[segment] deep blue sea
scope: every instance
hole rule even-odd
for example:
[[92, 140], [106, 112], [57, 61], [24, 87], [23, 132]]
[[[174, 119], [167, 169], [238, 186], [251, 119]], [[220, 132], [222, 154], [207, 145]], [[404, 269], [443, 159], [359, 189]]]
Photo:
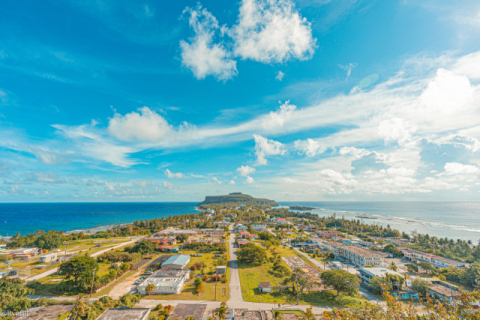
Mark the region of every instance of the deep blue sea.
[[479, 243], [480, 235], [480, 202], [467, 203], [463, 202], [277, 202], [281, 205], [293, 205], [313, 207], [317, 209], [310, 211], [321, 216], [331, 216], [335, 212], [338, 218], [345, 217], [345, 219], [361, 219], [364, 223], [385, 226], [390, 225], [391, 228], [409, 233], [415, 230], [419, 233], [427, 234], [443, 238], [447, 237], [455, 239], [471, 240], [475, 244]]
[[0, 203], [0, 236], [10, 236], [19, 232], [23, 235], [32, 233], [38, 230], [61, 230], [65, 231], [80, 230], [99, 230], [104, 229], [109, 226], [134, 222], [137, 220], [159, 218], [190, 213], [196, 213], [200, 212], [194, 208], [197, 203], [152, 203], [147, 203]]
[[[195, 208], [196, 203], [150, 203], [24, 203], [20, 204], [8, 203], [0, 204], [0, 236], [12, 235], [18, 232], [24, 235], [40, 230], [61, 230], [65, 231], [82, 230], [101, 230], [112, 225], [130, 223], [136, 220], [159, 218], [182, 214], [198, 212]], [[357, 219], [361, 216], [364, 223], [386, 226], [409, 233], [415, 230], [420, 233], [427, 233], [433, 236], [457, 239], [472, 240], [476, 245], [480, 238], [480, 203], [426, 202], [277, 202], [282, 205], [297, 205], [315, 207], [312, 212], [321, 216], [330, 216], [335, 212], [338, 218]]]

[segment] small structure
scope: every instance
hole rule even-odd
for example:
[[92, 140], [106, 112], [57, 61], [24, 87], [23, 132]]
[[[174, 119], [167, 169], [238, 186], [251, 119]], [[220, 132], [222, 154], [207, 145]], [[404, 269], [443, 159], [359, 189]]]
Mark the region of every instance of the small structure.
[[48, 263], [53, 262], [57, 260], [57, 253], [52, 253], [40, 257], [39, 262], [40, 263]]
[[254, 223], [256, 224], [251, 224], [251, 227], [256, 231], [265, 231], [267, 227], [267, 225], [262, 223]]
[[272, 288], [272, 286], [270, 282], [260, 282], [258, 286], [258, 290], [263, 293], [270, 293]]
[[110, 308], [104, 311], [96, 320], [147, 320], [150, 312], [150, 308], [130, 308], [125, 306], [120, 308]]
[[218, 274], [222, 274], [226, 273], [227, 267], [225, 266], [218, 266], [217, 265], [216, 270]]
[[248, 241], [246, 240], [238, 240], [237, 243], [238, 241], [238, 246], [242, 246], [248, 243]]
[[164, 246], [157, 246], [156, 250], [158, 251], [165, 252], [169, 252], [178, 253], [179, 251], [180, 250], [176, 247]]
[[277, 224], [287, 224], [287, 220], [284, 218], [278, 218], [276, 221]]
[[403, 300], [409, 300], [413, 299], [418, 300], [420, 297], [419, 293], [413, 290], [406, 288], [408, 289], [403, 289], [398, 292], [396, 291], [391, 291], [392, 296], [394, 297], [398, 297], [398, 299]]
[[196, 320], [203, 320], [207, 306], [206, 304], [178, 304], [173, 311], [169, 316], [169, 319], [173, 319], [184, 320], [189, 317], [191, 317]]
[[139, 284], [137, 288], [138, 292], [142, 294], [148, 294], [146, 289], [149, 284], [153, 284], [155, 288], [151, 292], [151, 294], [177, 294], [181, 293], [186, 281], [188, 280], [190, 274], [188, 270], [183, 269], [179, 269], [175, 267], [170, 265], [166, 267], [162, 265], [161, 269], [156, 271], [149, 277]]
[[[25, 311], [18, 312], [18, 317], [13, 318], [16, 320], [21, 319], [38, 320], [57, 319], [61, 315], [69, 312], [75, 307], [72, 305], [49, 305], [47, 306], [43, 306], [29, 309]], [[21, 314], [24, 312], [25, 316]]]

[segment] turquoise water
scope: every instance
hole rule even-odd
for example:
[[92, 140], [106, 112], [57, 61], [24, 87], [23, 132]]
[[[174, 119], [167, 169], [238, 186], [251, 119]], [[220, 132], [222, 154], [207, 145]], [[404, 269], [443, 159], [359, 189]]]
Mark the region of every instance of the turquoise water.
[[480, 203], [476, 202], [464, 203], [466, 202], [277, 202], [282, 205], [289, 205], [308, 206], [317, 208], [311, 212], [323, 216], [330, 216], [335, 212], [338, 218], [345, 217], [345, 219], [360, 219], [359, 216], [366, 217], [362, 219], [364, 223], [385, 226], [390, 225], [392, 229], [397, 229], [409, 233], [415, 230], [420, 233], [427, 234], [443, 238], [447, 237], [455, 239], [471, 240], [475, 244], [479, 243], [480, 235]]

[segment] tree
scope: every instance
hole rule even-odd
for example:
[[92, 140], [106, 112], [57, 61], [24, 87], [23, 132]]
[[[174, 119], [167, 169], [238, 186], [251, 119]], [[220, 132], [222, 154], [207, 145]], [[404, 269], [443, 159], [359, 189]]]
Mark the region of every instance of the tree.
[[61, 246], [64, 242], [64, 237], [60, 234], [55, 231], [50, 231], [48, 232], [40, 235], [35, 242], [35, 245], [40, 248], [44, 249], [49, 250], [55, 249]]
[[411, 273], [418, 272], [419, 269], [417, 265], [416, 264], [408, 263], [410, 264], [405, 264], [405, 266], [407, 266], [409, 272]]
[[74, 311], [75, 315], [74, 320], [76, 319], [78, 315], [82, 316], [86, 314], [86, 313], [90, 307], [89, 300], [87, 297], [82, 294], [81, 293], [75, 300], [75, 305], [73, 310], [72, 308], [72, 314]]
[[322, 284], [328, 287], [333, 287], [337, 292], [337, 297], [342, 292], [348, 295], [353, 296], [357, 294], [358, 290], [357, 286], [360, 284], [360, 280], [357, 276], [350, 273], [344, 270], [331, 270], [323, 272], [320, 276], [321, 281], [322, 279]]
[[425, 273], [428, 273], [428, 271], [433, 272], [433, 267], [431, 263], [425, 262], [421, 261], [423, 262], [419, 262], [418, 265], [425, 270]]
[[391, 261], [391, 262], [388, 267], [388, 269], [395, 271], [399, 270], [398, 269], [398, 268], [394, 261]]
[[154, 253], [156, 248], [155, 247], [155, 246], [151, 241], [143, 240], [130, 249], [129, 253], [139, 253], [141, 254]]
[[416, 277], [413, 282], [411, 288], [416, 291], [420, 293], [424, 296], [426, 296], [426, 294], [430, 286], [430, 282], [429, 281]]
[[176, 240], [183, 243], [184, 242], [188, 240], [189, 239], [189, 235], [185, 234], [180, 234], [176, 236]]
[[480, 278], [480, 264], [477, 262], [472, 264], [467, 268], [465, 269], [463, 273], [460, 274], [460, 283], [464, 285], [468, 285], [473, 286], [476, 282], [476, 280]]
[[218, 316], [220, 319], [225, 319], [226, 313], [228, 309], [228, 307], [225, 302], [222, 302], [221, 306], [215, 311], [215, 312]]
[[402, 252], [394, 245], [393, 244], [389, 244], [384, 247], [383, 252], [387, 252], [392, 254], [398, 257], [402, 256]]
[[200, 283], [197, 287], [196, 285], [195, 291], [196, 293], [200, 293], [204, 291], [205, 287], [203, 283], [204, 282]]
[[437, 277], [439, 277], [439, 280], [444, 281], [446, 280], [446, 276], [442, 274], [441, 274]]
[[129, 269], [130, 271], [130, 264], [127, 262], [125, 262], [120, 265], [120, 269], [124, 272], [128, 271]]
[[98, 270], [98, 265], [97, 261], [93, 258], [86, 256], [79, 256], [73, 258], [68, 261], [61, 264], [59, 270], [61, 274], [65, 275], [65, 281], [67, 284], [68, 291], [75, 290], [79, 291], [83, 291], [90, 283], [92, 279], [92, 273], [94, 268]]
[[381, 278], [383, 277], [376, 277], [378, 276], [371, 278], [369, 282], [369, 286], [375, 294], [382, 294], [383, 291], [385, 286], [385, 279]]
[[264, 250], [260, 247], [252, 243], [246, 243], [237, 253], [238, 260], [246, 263], [253, 264], [260, 264], [267, 260], [267, 256], [265, 250]]
[[312, 309], [312, 307], [308, 308], [307, 308], [305, 313], [301, 318], [300, 316], [299, 320], [317, 320], [317, 318], [314, 313]]
[[148, 295], [150, 295], [153, 290], [155, 290], [155, 285], [154, 285], [150, 283], [150, 284], [147, 285], [145, 289]]

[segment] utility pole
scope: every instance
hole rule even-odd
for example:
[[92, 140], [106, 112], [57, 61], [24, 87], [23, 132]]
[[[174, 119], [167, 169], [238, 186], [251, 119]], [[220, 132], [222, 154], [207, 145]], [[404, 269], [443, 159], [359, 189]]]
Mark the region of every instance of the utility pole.
[[67, 247], [69, 244], [69, 242], [67, 241], [63, 244], [65, 244], [65, 250], [64, 261], [63, 259], [64, 263], [66, 261], [67, 251]]
[[217, 286], [218, 274], [217, 276], [218, 270], [215, 274], [215, 302], [217, 299]]
[[92, 297], [93, 289], [94, 280], [95, 276], [95, 272], [96, 268], [94, 268], [92, 274], [93, 275], [91, 289], [90, 298]]
[[296, 274], [296, 284], [297, 288], [296, 289], [297, 301], [297, 305], [299, 305], [299, 292], [298, 288], [299, 290], [298, 281], [298, 272], [294, 273]]

